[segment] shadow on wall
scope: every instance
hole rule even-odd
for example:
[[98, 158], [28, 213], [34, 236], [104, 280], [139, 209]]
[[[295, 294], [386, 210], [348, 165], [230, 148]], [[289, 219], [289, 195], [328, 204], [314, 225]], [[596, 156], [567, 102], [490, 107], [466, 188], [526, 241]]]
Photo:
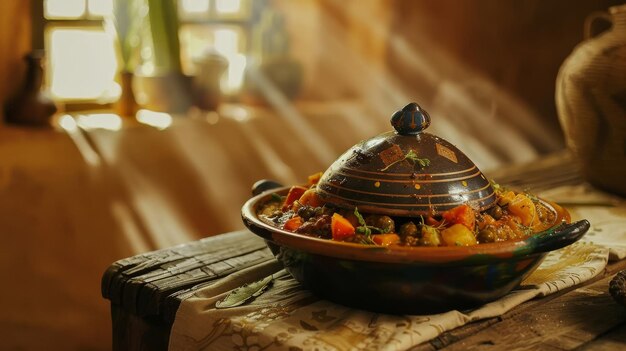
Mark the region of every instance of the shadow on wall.
[[[591, 2], [572, 2], [567, 0], [510, 2], [483, 0], [445, 2], [396, 0], [383, 2], [372, 0], [338, 2], [330, 0], [316, 0], [296, 2], [277, 1], [287, 15], [295, 55], [307, 69], [303, 98], [325, 98], [341, 96], [354, 96], [363, 98], [373, 116], [387, 117], [389, 112], [408, 101], [417, 100], [436, 118], [441, 116], [447, 120], [440, 125], [434, 119], [433, 128], [444, 137], [454, 141], [485, 169], [493, 168], [502, 163], [526, 161], [544, 153], [563, 148], [563, 141], [557, 119], [554, 98], [554, 86], [559, 67], [572, 50], [583, 38], [582, 31], [584, 19], [593, 11], [604, 10], [623, 1], [607, 0]], [[503, 145], [485, 132], [484, 124], [496, 128], [514, 141], [512, 146]]]

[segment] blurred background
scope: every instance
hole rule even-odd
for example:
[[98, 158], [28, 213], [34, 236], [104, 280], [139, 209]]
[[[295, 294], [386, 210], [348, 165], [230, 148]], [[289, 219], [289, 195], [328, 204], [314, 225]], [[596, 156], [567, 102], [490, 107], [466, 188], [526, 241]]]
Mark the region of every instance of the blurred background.
[[301, 183], [310, 174], [325, 170], [342, 152], [359, 141], [389, 130], [390, 114], [414, 100], [434, 118], [429, 130], [458, 146], [486, 173], [504, 165], [529, 161], [565, 148], [555, 106], [555, 82], [560, 65], [582, 39], [585, 17], [622, 1], [527, 0], [523, 1], [477, 0], [451, 1], [368, 0], [11, 0], [0, 2], [0, 182], [0, 276], [5, 286], [0, 291], [0, 338], [7, 349], [110, 350], [111, 329], [108, 302], [100, 297], [100, 276], [113, 261], [136, 254], [242, 228], [239, 210], [256, 179], [271, 178], [287, 184]]

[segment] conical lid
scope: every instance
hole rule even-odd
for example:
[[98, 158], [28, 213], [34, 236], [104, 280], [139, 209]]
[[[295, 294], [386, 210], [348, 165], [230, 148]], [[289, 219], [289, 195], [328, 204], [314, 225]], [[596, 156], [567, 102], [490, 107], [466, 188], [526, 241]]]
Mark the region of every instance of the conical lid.
[[357, 206], [360, 212], [399, 216], [407, 216], [434, 215], [463, 204], [467, 204], [477, 210], [484, 210], [492, 206], [495, 201], [494, 188], [474, 163], [456, 147], [447, 141], [424, 131], [430, 124], [430, 115], [416, 103], [411, 103], [392, 115], [391, 123], [395, 130], [381, 134], [370, 139], [363, 141], [349, 149], [326, 170], [317, 186], [318, 192], [325, 201], [340, 207], [351, 209]]

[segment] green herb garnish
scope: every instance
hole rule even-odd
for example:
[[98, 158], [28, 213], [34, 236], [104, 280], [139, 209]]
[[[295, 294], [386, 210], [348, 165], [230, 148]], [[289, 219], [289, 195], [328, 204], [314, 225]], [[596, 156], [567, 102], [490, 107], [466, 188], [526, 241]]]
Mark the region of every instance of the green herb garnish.
[[354, 210], [354, 215], [356, 216], [360, 226], [356, 228], [356, 232], [364, 235], [367, 237], [371, 236], [371, 230], [367, 225], [362, 215], [358, 212], [358, 208], [356, 206]]
[[260, 295], [270, 286], [273, 281], [273, 275], [271, 275], [258, 281], [246, 284], [231, 291], [224, 299], [217, 301], [215, 306], [217, 309], [221, 309], [239, 306]]
[[275, 201], [281, 201], [283, 200], [281, 196], [276, 193], [272, 193], [271, 196], [272, 200]]
[[371, 238], [372, 230], [376, 230], [377, 232], [382, 233], [382, 230], [379, 228], [367, 225], [362, 215], [358, 212], [358, 208], [356, 206], [354, 210], [354, 215], [356, 216], [358, 221], [360, 225], [355, 229], [355, 233], [364, 235], [364, 237], [361, 241], [361, 243], [366, 244], [375, 244]]
[[414, 150], [409, 150], [404, 157], [391, 163], [381, 170], [381, 171], [385, 171], [394, 165], [405, 160], [409, 161], [413, 166], [418, 165], [423, 169], [424, 168], [428, 167], [430, 164], [430, 160], [427, 158], [420, 158]]
[[375, 232], [375, 233], [380, 234], [385, 233], [389, 233], [389, 231], [386, 231], [380, 228], [372, 226], [360, 226], [356, 228], [355, 229], [356, 233], [359, 234], [370, 235]]
[[355, 207], [354, 211], [354, 215], [356, 216], [358, 221], [361, 226], [366, 226], [366, 223], [363, 217], [359, 212], [357, 207]]

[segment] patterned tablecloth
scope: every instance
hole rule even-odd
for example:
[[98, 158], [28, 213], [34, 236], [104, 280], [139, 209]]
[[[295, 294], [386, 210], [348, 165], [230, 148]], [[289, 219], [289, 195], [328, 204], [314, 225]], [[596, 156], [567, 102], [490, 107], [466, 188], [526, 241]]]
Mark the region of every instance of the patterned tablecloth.
[[[541, 266], [523, 282], [521, 286], [499, 300], [470, 311], [451, 311], [434, 315], [386, 315], [353, 309], [319, 299], [303, 288], [273, 261], [234, 274], [216, 284], [200, 290], [182, 303], [178, 310], [170, 338], [169, 350], [404, 350], [434, 338], [447, 331], [474, 321], [501, 315], [519, 304], [534, 298], [548, 295], [588, 280], [602, 272], [608, 261], [626, 257], [626, 203], [584, 185], [572, 187], [562, 187], [543, 192], [542, 196], [566, 205], [574, 220], [586, 217], [592, 224], [590, 231], [580, 242], [548, 254]], [[234, 288], [266, 277], [273, 274], [273, 282], [265, 292], [246, 305], [222, 309], [215, 309], [216, 302], [222, 300]]]

